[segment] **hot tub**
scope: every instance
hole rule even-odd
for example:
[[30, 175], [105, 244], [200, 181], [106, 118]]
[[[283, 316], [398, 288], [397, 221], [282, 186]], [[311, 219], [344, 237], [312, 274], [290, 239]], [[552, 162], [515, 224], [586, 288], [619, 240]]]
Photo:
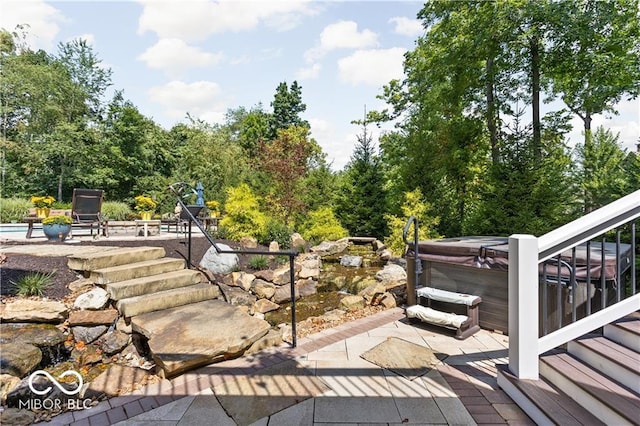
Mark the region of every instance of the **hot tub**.
[[[414, 246], [410, 244], [406, 255], [409, 286], [427, 286], [450, 291], [481, 296], [483, 301], [480, 306], [480, 327], [508, 333], [508, 237], [469, 236], [419, 242], [418, 257], [421, 262], [422, 272], [418, 283], [415, 279], [415, 260]], [[576, 246], [574, 262], [572, 249], [562, 253], [559, 261], [555, 258], [540, 265], [540, 294], [547, 293], [546, 324], [544, 324], [542, 307], [540, 314], [540, 329], [547, 332], [558, 328], [560, 323], [565, 324], [571, 320], [573, 300], [576, 296], [577, 318], [584, 316], [587, 298], [591, 298], [591, 311], [601, 309], [603, 297], [602, 279], [604, 274], [604, 298], [606, 303], [615, 296], [615, 291], [610, 291], [616, 284], [618, 269], [621, 273], [629, 268], [632, 253], [630, 244], [620, 244], [620, 253], [616, 256], [616, 243], [604, 243], [604, 269], [602, 259], [602, 244], [593, 242], [589, 249], [589, 261], [587, 257], [587, 243]], [[571, 269], [575, 269], [576, 287], [575, 295], [570, 292]], [[562, 289], [558, 298], [558, 281]]]

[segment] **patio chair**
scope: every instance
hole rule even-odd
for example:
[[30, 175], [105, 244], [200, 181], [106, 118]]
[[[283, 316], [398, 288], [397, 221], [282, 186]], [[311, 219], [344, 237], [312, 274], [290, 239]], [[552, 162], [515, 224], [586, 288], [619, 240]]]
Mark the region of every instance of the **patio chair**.
[[102, 229], [102, 236], [108, 236], [108, 220], [101, 214], [101, 210], [103, 199], [103, 190], [91, 189], [74, 189], [73, 193], [71, 214], [72, 218], [72, 230], [75, 228], [89, 228], [92, 236], [94, 227], [97, 229], [97, 236]]

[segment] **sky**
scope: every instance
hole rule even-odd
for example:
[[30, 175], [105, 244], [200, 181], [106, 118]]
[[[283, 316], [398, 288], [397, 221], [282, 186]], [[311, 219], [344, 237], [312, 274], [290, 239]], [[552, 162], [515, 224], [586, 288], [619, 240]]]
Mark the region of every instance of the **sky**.
[[[260, 104], [268, 111], [279, 83], [297, 81], [302, 88], [302, 99], [307, 108], [301, 117], [310, 123], [312, 137], [320, 144], [334, 170], [340, 170], [349, 160], [361, 128], [350, 122], [363, 118], [365, 110], [382, 109], [385, 103], [377, 97], [390, 79], [403, 79], [403, 54], [414, 48], [416, 39], [425, 33], [416, 16], [423, 3], [416, 1], [316, 1], [309, 0], [215, 1], [206, 0], [72, 1], [0, 0], [0, 27], [12, 31], [19, 24], [28, 24], [29, 42], [32, 48], [57, 54], [57, 44], [80, 38], [91, 44], [102, 65], [113, 70], [111, 93], [118, 89], [146, 116], [167, 129], [180, 122], [187, 122], [187, 115], [213, 123], [222, 123], [228, 109], [243, 107], [249, 109]], [[634, 150], [640, 136], [640, 101], [636, 99], [619, 104], [619, 114], [613, 117], [595, 116], [592, 128], [603, 125], [619, 135], [624, 148]], [[582, 122], [575, 117], [569, 139], [572, 144], [581, 141]], [[394, 127], [390, 124], [383, 128], [370, 127], [375, 142], [381, 133]]]

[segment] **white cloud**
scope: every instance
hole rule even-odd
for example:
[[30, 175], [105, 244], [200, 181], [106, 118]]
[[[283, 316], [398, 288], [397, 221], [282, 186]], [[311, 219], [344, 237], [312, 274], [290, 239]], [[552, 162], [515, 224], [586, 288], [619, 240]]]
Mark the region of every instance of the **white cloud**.
[[312, 67], [302, 68], [296, 71], [296, 80], [307, 80], [314, 79], [318, 78], [321, 67], [320, 63], [316, 63], [311, 66]]
[[424, 29], [420, 20], [407, 18], [408, 17], [394, 17], [390, 19], [389, 18], [389, 22], [395, 24], [394, 32], [398, 34], [410, 37], [415, 37], [420, 36], [424, 34]]
[[403, 64], [405, 48], [395, 47], [397, 48], [383, 49], [359, 50], [347, 57], [343, 58], [338, 61], [338, 65], [339, 77], [341, 81], [355, 85], [358, 84], [365, 84], [373, 86], [380, 87], [393, 79], [402, 79], [403, 75]]
[[143, 11], [139, 19], [138, 33], [143, 34], [147, 31], [155, 32], [160, 38], [182, 38], [188, 40], [202, 40], [215, 33], [248, 31], [258, 27], [261, 23], [268, 27], [282, 31], [288, 30], [298, 25], [301, 17], [315, 15], [319, 8], [308, 0], [288, 1], [251, 2], [245, 1], [224, 1], [192, 0], [187, 2], [146, 0], [139, 0], [143, 7]]
[[153, 46], [149, 48], [136, 58], [146, 63], [151, 68], [165, 70], [173, 76], [194, 67], [206, 67], [213, 66], [219, 63], [223, 57], [222, 53], [213, 54], [204, 51], [199, 48], [187, 45], [183, 40], [173, 39], [161, 39]]
[[15, 30], [17, 25], [29, 24], [25, 29], [27, 33], [27, 42], [32, 49], [39, 49], [50, 50], [54, 45], [54, 40], [60, 29], [59, 24], [66, 22], [68, 20], [56, 8], [40, 0], [27, 1], [21, 0], [16, 1], [10, 0], [2, 0], [2, 12], [0, 15], [0, 27], [12, 32]]
[[313, 62], [321, 58], [327, 53], [333, 50], [343, 48], [356, 49], [360, 49], [378, 46], [378, 38], [377, 34], [370, 30], [366, 29], [358, 31], [357, 23], [353, 21], [342, 21], [326, 26], [321, 33], [319, 44], [315, 47], [305, 52], [304, 56], [307, 62]]
[[194, 117], [203, 119], [212, 122], [217, 122], [223, 120], [226, 107], [220, 99], [221, 88], [215, 83], [207, 81], [199, 81], [191, 83], [187, 83], [180, 81], [172, 81], [163, 86], [156, 86], [149, 89], [148, 93], [151, 100], [165, 107], [165, 114], [174, 119], [180, 120], [185, 118], [188, 113]]

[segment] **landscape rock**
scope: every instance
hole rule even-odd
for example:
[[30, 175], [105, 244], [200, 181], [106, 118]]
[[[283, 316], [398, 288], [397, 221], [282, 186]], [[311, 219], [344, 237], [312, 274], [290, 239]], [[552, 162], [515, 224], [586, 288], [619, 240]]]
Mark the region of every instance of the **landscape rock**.
[[246, 236], [247, 237], [242, 237], [239, 242], [242, 247], [245, 248], [249, 249], [253, 249], [257, 248], [258, 244], [257, 240], [255, 238]]
[[340, 262], [340, 266], [360, 268], [362, 265], [363, 260], [361, 256], [358, 256], [346, 255], [341, 257]]
[[29, 344], [39, 347], [52, 347], [62, 344], [65, 340], [64, 334], [55, 326], [51, 324], [18, 323], [0, 324], [0, 344], [14, 343]]
[[132, 332], [132, 328], [130, 324], [131, 323], [127, 324], [127, 320], [123, 317], [120, 317], [117, 322], [116, 325], [116, 330], [120, 331], [127, 334], [131, 334]]
[[256, 302], [257, 298], [256, 296], [237, 287], [228, 286], [224, 284], [220, 284], [219, 287], [225, 298], [226, 302], [233, 306], [244, 306], [251, 307]]
[[276, 310], [280, 308], [280, 305], [269, 300], [265, 299], [260, 299], [255, 302], [255, 303], [253, 307], [253, 311], [256, 312], [262, 313], [262, 314]]
[[256, 278], [271, 282], [273, 282], [274, 276], [274, 271], [272, 270], [261, 270], [254, 273], [254, 274]]
[[371, 304], [373, 300], [386, 292], [386, 286], [381, 283], [375, 283], [368, 286], [357, 294], [363, 297], [367, 303]]
[[89, 344], [79, 347], [75, 347], [72, 351], [71, 355], [71, 359], [77, 364], [81, 366], [85, 366], [100, 363], [103, 359], [103, 354], [100, 348], [95, 344]]
[[[238, 267], [239, 261], [237, 254], [231, 253], [218, 253], [214, 247], [210, 247], [207, 251], [199, 263], [200, 266], [216, 274], [226, 274], [232, 272]], [[232, 250], [228, 245], [220, 243], [216, 245], [223, 251]]]
[[298, 233], [293, 233], [290, 238], [291, 247], [296, 250], [303, 251], [306, 245], [306, 242], [304, 238]]
[[265, 349], [281, 345], [283, 341], [282, 334], [280, 331], [275, 330], [271, 329], [267, 334], [258, 340], [249, 347], [245, 352], [246, 355], [258, 352]]
[[34, 423], [36, 414], [28, 410], [15, 408], [7, 408], [0, 413], [0, 424], [6, 425], [19, 426], [25, 426], [30, 425]]
[[245, 291], [249, 291], [252, 283], [256, 277], [255, 275], [243, 271], [239, 272], [233, 272], [231, 275], [231, 281], [230, 285], [237, 286], [241, 288]]
[[317, 281], [310, 279], [306, 279], [302, 280], [298, 280], [296, 283], [296, 292], [299, 297], [304, 297], [312, 295], [317, 293]]
[[270, 251], [268, 252], [275, 252], [280, 251], [279, 243], [277, 241], [273, 241], [271, 242], [270, 242], [268, 250]]
[[7, 374], [18, 377], [23, 378], [35, 369], [39, 365], [42, 360], [42, 353], [39, 348], [33, 345], [24, 343], [8, 343], [2, 345], [2, 350], [0, 354], [0, 374]]
[[[266, 321], [255, 318], [220, 300], [209, 300], [166, 310], [139, 315], [131, 319], [134, 330], [148, 337], [149, 348], [157, 365], [163, 369], [165, 376], [169, 378], [198, 366], [238, 356], [269, 331], [271, 327]], [[181, 336], [180, 340], [174, 337]]]
[[106, 325], [110, 325], [114, 323], [118, 317], [118, 311], [114, 309], [107, 309], [103, 310], [93, 311], [88, 310], [72, 311], [69, 315], [69, 326], [78, 326], [80, 325], [85, 326]]
[[83, 326], [76, 326], [71, 328], [73, 336], [75, 341], [82, 342], [86, 344], [94, 342], [97, 339], [107, 331], [108, 327], [103, 325], [98, 326], [87, 327]]
[[311, 252], [322, 253], [328, 255], [340, 253], [346, 250], [349, 245], [349, 238], [344, 238], [336, 241], [324, 241], [320, 244], [311, 248]]
[[130, 338], [128, 334], [115, 330], [116, 331], [109, 332], [99, 338], [96, 343], [105, 355], [112, 355], [121, 351], [128, 345]]
[[376, 252], [386, 248], [386, 245], [381, 241], [376, 239], [372, 244], [373, 250]]
[[[281, 286], [278, 286], [272, 300], [276, 303], [280, 304], [291, 301], [291, 292], [290, 285], [285, 285]], [[296, 293], [296, 300], [300, 298], [300, 294]]]
[[254, 279], [251, 285], [251, 291], [260, 299], [271, 299], [276, 291], [276, 286], [272, 283], [259, 279]]
[[68, 309], [63, 303], [55, 301], [49, 301], [25, 299], [18, 299], [5, 304], [0, 304], [0, 318], [2, 322], [25, 322], [48, 323], [59, 323], [64, 321], [68, 315]]
[[348, 311], [353, 311], [364, 308], [366, 305], [364, 298], [360, 296], [354, 295], [350, 295], [352, 296], [347, 296], [340, 300], [340, 306]]
[[106, 306], [109, 300], [109, 295], [107, 291], [99, 287], [96, 287], [88, 292], [81, 294], [74, 302], [74, 308], [84, 310], [99, 310]]
[[84, 292], [91, 290], [94, 286], [93, 281], [87, 278], [81, 278], [77, 280], [72, 282], [68, 286], [69, 290], [73, 293], [77, 293]]
[[404, 268], [396, 264], [387, 264], [384, 268], [376, 273], [375, 278], [386, 285], [390, 283], [395, 283], [403, 281], [406, 281], [407, 276], [406, 272]]
[[4, 374], [0, 374], [0, 402], [5, 405], [6, 397], [21, 381], [19, 377], [12, 375], [2, 373]]
[[388, 309], [393, 308], [397, 306], [397, 303], [395, 298], [392, 293], [386, 292], [381, 295], [379, 302], [378, 303], [378, 304], [384, 306], [385, 309]]
[[287, 267], [282, 267], [277, 269], [273, 271], [273, 279], [270, 281], [277, 285], [282, 285], [287, 284], [291, 282], [290, 270], [289, 266], [285, 266]]

